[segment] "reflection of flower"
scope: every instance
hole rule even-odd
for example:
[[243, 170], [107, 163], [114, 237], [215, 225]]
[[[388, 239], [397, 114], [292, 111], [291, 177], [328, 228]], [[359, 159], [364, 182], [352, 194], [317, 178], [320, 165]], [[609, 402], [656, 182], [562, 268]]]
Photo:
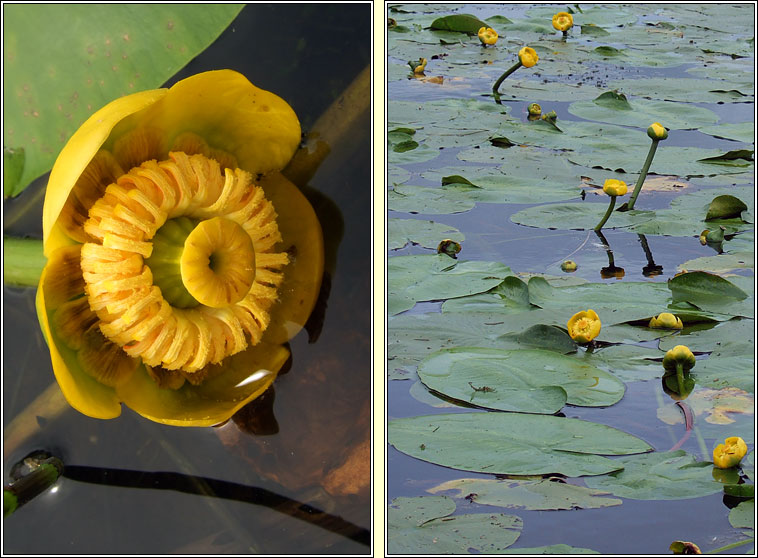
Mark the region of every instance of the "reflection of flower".
[[315, 303], [324, 263], [320, 225], [311, 207], [299, 190], [277, 172], [290, 160], [301, 138], [297, 116], [281, 98], [257, 88], [237, 72], [224, 70], [199, 74], [179, 82], [171, 88], [137, 93], [109, 103], [83, 124], [63, 149], [50, 175], [43, 213], [44, 250], [48, 260], [38, 288], [37, 309], [48, 344], [57, 381], [70, 404], [83, 413], [101, 419], [120, 415], [120, 401], [154, 421], [180, 425], [210, 425], [228, 419], [236, 410], [266, 390], [289, 355], [283, 344], [302, 327]]
[[683, 324], [681, 319], [670, 313], [664, 312], [655, 317], [651, 318], [649, 325], [650, 328], [670, 329], [683, 329]]
[[498, 36], [497, 32], [494, 29], [486, 27], [481, 27], [478, 31], [478, 37], [483, 45], [493, 45], [497, 42]]
[[601, 268], [600, 273], [601, 277], [605, 279], [615, 278], [617, 279], [622, 279], [625, 275], [625, 269], [614, 265]]
[[620, 180], [614, 179], [606, 179], [604, 183], [603, 190], [605, 193], [611, 196], [622, 196], [626, 195], [627, 191], [627, 187], [626, 183]]
[[663, 140], [667, 139], [668, 135], [668, 131], [661, 124], [656, 122], [651, 125], [647, 130], [647, 134], [651, 139], [656, 140]]
[[555, 29], [564, 32], [571, 28], [573, 25], [573, 19], [572, 15], [566, 12], [559, 12], [554, 15], [552, 19], [552, 24]]
[[713, 457], [714, 465], [719, 468], [726, 469], [738, 465], [747, 452], [747, 447], [743, 439], [739, 437], [730, 437], [726, 439], [724, 444], [717, 445], [713, 452]]
[[520, 61], [523, 66], [528, 68], [533, 66], [537, 63], [539, 59], [537, 53], [533, 48], [529, 47], [524, 47], [519, 51], [518, 56]]
[[568, 321], [567, 326], [568, 332], [572, 339], [579, 343], [587, 343], [593, 340], [599, 333], [601, 329], [601, 323], [598, 315], [594, 310], [589, 309], [586, 311], [581, 311], [573, 315]]

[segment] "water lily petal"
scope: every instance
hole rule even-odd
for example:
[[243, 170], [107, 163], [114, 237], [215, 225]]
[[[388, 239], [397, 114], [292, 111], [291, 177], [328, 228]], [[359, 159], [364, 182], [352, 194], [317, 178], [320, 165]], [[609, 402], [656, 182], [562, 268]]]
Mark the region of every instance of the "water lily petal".
[[301, 129], [296, 115], [290, 106], [278, 96], [255, 86], [243, 75], [231, 70], [217, 70], [194, 75], [179, 82], [170, 88], [161, 101], [125, 120], [115, 131], [116, 136], [131, 129], [143, 127], [158, 131], [162, 140], [162, 156], [167, 155], [176, 138], [187, 132], [195, 133], [206, 141], [211, 148], [223, 150], [235, 156], [240, 167], [254, 174], [265, 173], [283, 168], [293, 155], [301, 139]]
[[49, 257], [57, 248], [74, 243], [63, 230], [55, 226], [62, 209], [77, 181], [93, 158], [108, 138], [114, 127], [125, 118], [153, 104], [166, 95], [166, 90], [149, 90], [117, 99], [96, 112], [77, 130], [62, 150], [57, 159], [51, 172], [47, 187], [43, 212], [44, 254]]
[[213, 368], [222, 367], [223, 373], [214, 374], [197, 387], [186, 381], [180, 389], [175, 390], [159, 387], [142, 366], [127, 382], [116, 387], [119, 398], [130, 408], [144, 417], [159, 423], [181, 426], [212, 426], [228, 419], [239, 409], [263, 393], [273, 382], [278, 372], [289, 357], [289, 351], [284, 346], [270, 345], [262, 342], [226, 359], [220, 365], [208, 365]]
[[36, 299], [37, 312], [43, 334], [49, 346], [54, 374], [63, 394], [71, 406], [87, 416], [104, 419], [118, 417], [121, 412], [121, 406], [114, 389], [98, 382], [84, 371], [77, 358], [77, 354], [64, 343], [51, 327], [51, 318], [56, 308], [56, 289], [52, 284], [55, 277], [70, 271], [66, 261], [80, 252], [80, 245], [60, 248], [51, 254], [47, 264], [42, 273]]
[[271, 310], [271, 321], [264, 338], [268, 343], [282, 343], [292, 338], [305, 324], [317, 300], [322, 279], [324, 260], [323, 240], [320, 223], [310, 203], [296, 186], [279, 173], [274, 173], [263, 178], [258, 184], [265, 190], [266, 196], [273, 204], [278, 214], [277, 221], [282, 238], [282, 250], [295, 255], [285, 269], [285, 279], [279, 290], [280, 299]]

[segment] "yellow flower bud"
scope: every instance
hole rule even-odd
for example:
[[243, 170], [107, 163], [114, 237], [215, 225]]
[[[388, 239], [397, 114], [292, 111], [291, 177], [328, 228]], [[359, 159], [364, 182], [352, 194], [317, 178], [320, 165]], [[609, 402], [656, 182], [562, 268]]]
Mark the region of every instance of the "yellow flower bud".
[[730, 437], [726, 439], [724, 444], [720, 444], [713, 450], [713, 460], [716, 467], [723, 469], [734, 467], [739, 464], [741, 460], [747, 453], [747, 446], [743, 439], [739, 437]]
[[554, 15], [552, 19], [552, 24], [555, 29], [564, 32], [571, 28], [573, 25], [573, 19], [572, 15], [566, 12], [559, 12]]
[[651, 125], [647, 130], [647, 134], [651, 139], [656, 140], [663, 140], [667, 139], [668, 135], [668, 131], [660, 123], [656, 122]]
[[536, 52], [533, 48], [529, 47], [524, 47], [518, 52], [519, 59], [522, 65], [527, 68], [532, 67], [538, 62], [539, 58]]
[[650, 328], [667, 329], [683, 329], [683, 324], [681, 319], [673, 315], [674, 314], [664, 312], [655, 317], [651, 318], [649, 325]]
[[622, 196], [627, 194], [627, 186], [625, 182], [619, 180], [613, 179], [606, 179], [604, 183], [603, 190], [605, 193], [611, 196]]
[[478, 31], [478, 37], [480, 41], [483, 45], [493, 45], [497, 42], [498, 36], [497, 32], [494, 29], [486, 27], [481, 27]]
[[539, 116], [541, 113], [541, 107], [539, 104], [535, 103], [531, 103], [528, 107], [528, 111], [529, 115], [534, 116]]
[[575, 272], [578, 266], [574, 261], [570, 260], [565, 260], [561, 265], [561, 267], [562, 271], [567, 272]]
[[409, 61], [408, 64], [409, 66], [416, 75], [423, 75], [427, 62], [427, 58], [419, 58], [418, 61]]
[[444, 253], [452, 258], [456, 258], [458, 253], [460, 253], [461, 249], [461, 245], [457, 242], [451, 239], [445, 239], [440, 242], [437, 248], [437, 253]]
[[567, 325], [568, 332], [572, 339], [579, 343], [587, 343], [593, 340], [600, 333], [601, 327], [601, 322], [596, 312], [589, 308], [587, 311], [581, 311], [575, 314], [568, 320]]
[[689, 348], [683, 345], [677, 345], [666, 353], [663, 359], [663, 367], [667, 372], [672, 374], [676, 372], [677, 364], [681, 364], [685, 373], [695, 366], [696, 360]]

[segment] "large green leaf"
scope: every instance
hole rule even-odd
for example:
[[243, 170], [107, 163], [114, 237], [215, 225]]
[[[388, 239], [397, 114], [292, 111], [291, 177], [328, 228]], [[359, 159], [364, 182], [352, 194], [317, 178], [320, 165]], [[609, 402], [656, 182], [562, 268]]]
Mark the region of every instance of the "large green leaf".
[[160, 86], [212, 42], [231, 22], [244, 6], [228, 4], [189, 4], [185, 5], [159, 4], [11, 4], [3, 6], [3, 70], [4, 74], [3, 141], [5, 147], [24, 152], [23, 170], [17, 180], [5, 180], [4, 196], [17, 195], [33, 180], [51, 168], [57, 154], [71, 135], [96, 110], [120, 96]]
[[483, 412], [430, 415], [392, 420], [388, 423], [389, 442], [397, 449], [416, 458], [456, 469], [494, 474], [525, 475], [548, 474], [563, 474], [569, 476], [597, 475], [619, 470], [624, 464], [601, 455], [620, 455], [646, 452], [652, 449], [647, 443], [631, 435], [607, 426], [582, 420], [530, 414]]
[[428, 255], [397, 256], [389, 259], [387, 266], [388, 278], [388, 300], [397, 297], [418, 302], [422, 301], [443, 300], [485, 291], [499, 284], [510, 272], [509, 267], [497, 262], [459, 261], [444, 254]]
[[741, 502], [729, 512], [729, 521], [732, 526], [736, 528], [746, 528], [755, 529], [755, 509], [754, 498], [745, 502]]
[[705, 311], [721, 311], [732, 312], [736, 311], [746, 316], [751, 316], [753, 304], [744, 300], [749, 297], [744, 291], [726, 279], [717, 275], [701, 271], [694, 271], [678, 275], [668, 280], [668, 286], [672, 294], [673, 303], [688, 302]]
[[609, 406], [619, 401], [625, 392], [624, 384], [613, 375], [574, 358], [549, 351], [535, 349], [505, 350], [465, 347], [443, 351], [433, 354], [420, 364], [418, 374], [421, 381], [431, 389], [454, 399], [478, 406], [505, 411], [552, 414], [561, 409], [564, 403], [582, 406]]
[[431, 25], [431, 28], [437, 30], [443, 30], [459, 32], [470, 34], [476, 34], [481, 27], [488, 27], [488, 25], [475, 16], [468, 14], [456, 14], [454, 15], [444, 16], [434, 20]]
[[408, 219], [389, 219], [387, 223], [388, 233], [388, 249], [393, 250], [400, 249], [410, 243], [427, 248], [436, 248], [442, 240], [450, 239], [461, 243], [466, 237], [455, 228], [444, 224], [426, 220]]
[[587, 509], [607, 507], [621, 505], [622, 501], [615, 498], [603, 498], [606, 493], [571, 484], [546, 479], [534, 481], [481, 479], [464, 478], [445, 482], [427, 491], [435, 494], [448, 491], [456, 491], [456, 497], [467, 497], [470, 501], [480, 504], [508, 508], [523, 508], [529, 510], [566, 510], [578, 508]]
[[681, 343], [687, 346], [694, 352], [712, 352], [729, 342], [738, 341], [753, 345], [755, 337], [755, 322], [751, 319], [732, 319], [717, 324], [710, 328], [685, 331], [680, 335], [664, 338], [660, 341], [659, 346], [661, 350], [666, 351]]
[[524, 548], [509, 548], [502, 551], [503, 554], [536, 555], [545, 555], [554, 554], [558, 555], [581, 554], [601, 554], [598, 551], [591, 549], [575, 547], [565, 544], [554, 544], [554, 545]]
[[477, 514], [451, 515], [455, 508], [454, 502], [447, 497], [426, 496], [414, 498], [399, 497], [393, 500], [388, 509], [388, 528], [387, 539], [389, 552], [395, 554], [457, 554], [468, 553], [473, 550], [477, 553], [498, 553], [515, 542], [519, 537], [523, 524], [518, 516], [499, 514]]
[[588, 487], [609, 492], [619, 497], [641, 500], [672, 500], [694, 498], [723, 491], [722, 485], [713, 479], [713, 465], [709, 462], [697, 462], [695, 457], [682, 450], [671, 452], [657, 452], [644, 455], [625, 456], [614, 461], [624, 469], [605, 476], [593, 477], [585, 480]]

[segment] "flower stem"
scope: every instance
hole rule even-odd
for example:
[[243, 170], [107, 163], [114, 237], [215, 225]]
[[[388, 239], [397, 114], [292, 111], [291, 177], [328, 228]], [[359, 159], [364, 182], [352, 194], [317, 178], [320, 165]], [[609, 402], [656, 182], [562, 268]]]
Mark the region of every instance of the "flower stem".
[[594, 229], [596, 231], [600, 231], [605, 224], [609, 218], [612, 212], [615, 205], [616, 200], [616, 196], [610, 196], [610, 202], [607, 210], [605, 214], [601, 220], [598, 224]]
[[756, 540], [753, 538], [750, 538], [740, 541], [715, 549], [710, 550], [705, 552], [705, 554], [713, 554], [733, 549], [746, 544], [752, 543]]
[[522, 66], [520, 59], [516, 64], [509, 69], [500, 76], [493, 86], [493, 93], [496, 99], [499, 99], [499, 95], [498, 90], [503, 81], [510, 75], [515, 71]]
[[43, 252], [43, 244], [41, 240], [35, 239], [25, 239], [9, 237], [3, 237], [3, 260], [4, 284], [25, 287], [32, 286], [36, 287], [43, 269], [46, 263], [46, 259]]
[[637, 182], [628, 203], [623, 208], [619, 208], [620, 211], [633, 210], [637, 198], [640, 192], [650, 167], [660, 140], [653, 139], [646, 159]]

